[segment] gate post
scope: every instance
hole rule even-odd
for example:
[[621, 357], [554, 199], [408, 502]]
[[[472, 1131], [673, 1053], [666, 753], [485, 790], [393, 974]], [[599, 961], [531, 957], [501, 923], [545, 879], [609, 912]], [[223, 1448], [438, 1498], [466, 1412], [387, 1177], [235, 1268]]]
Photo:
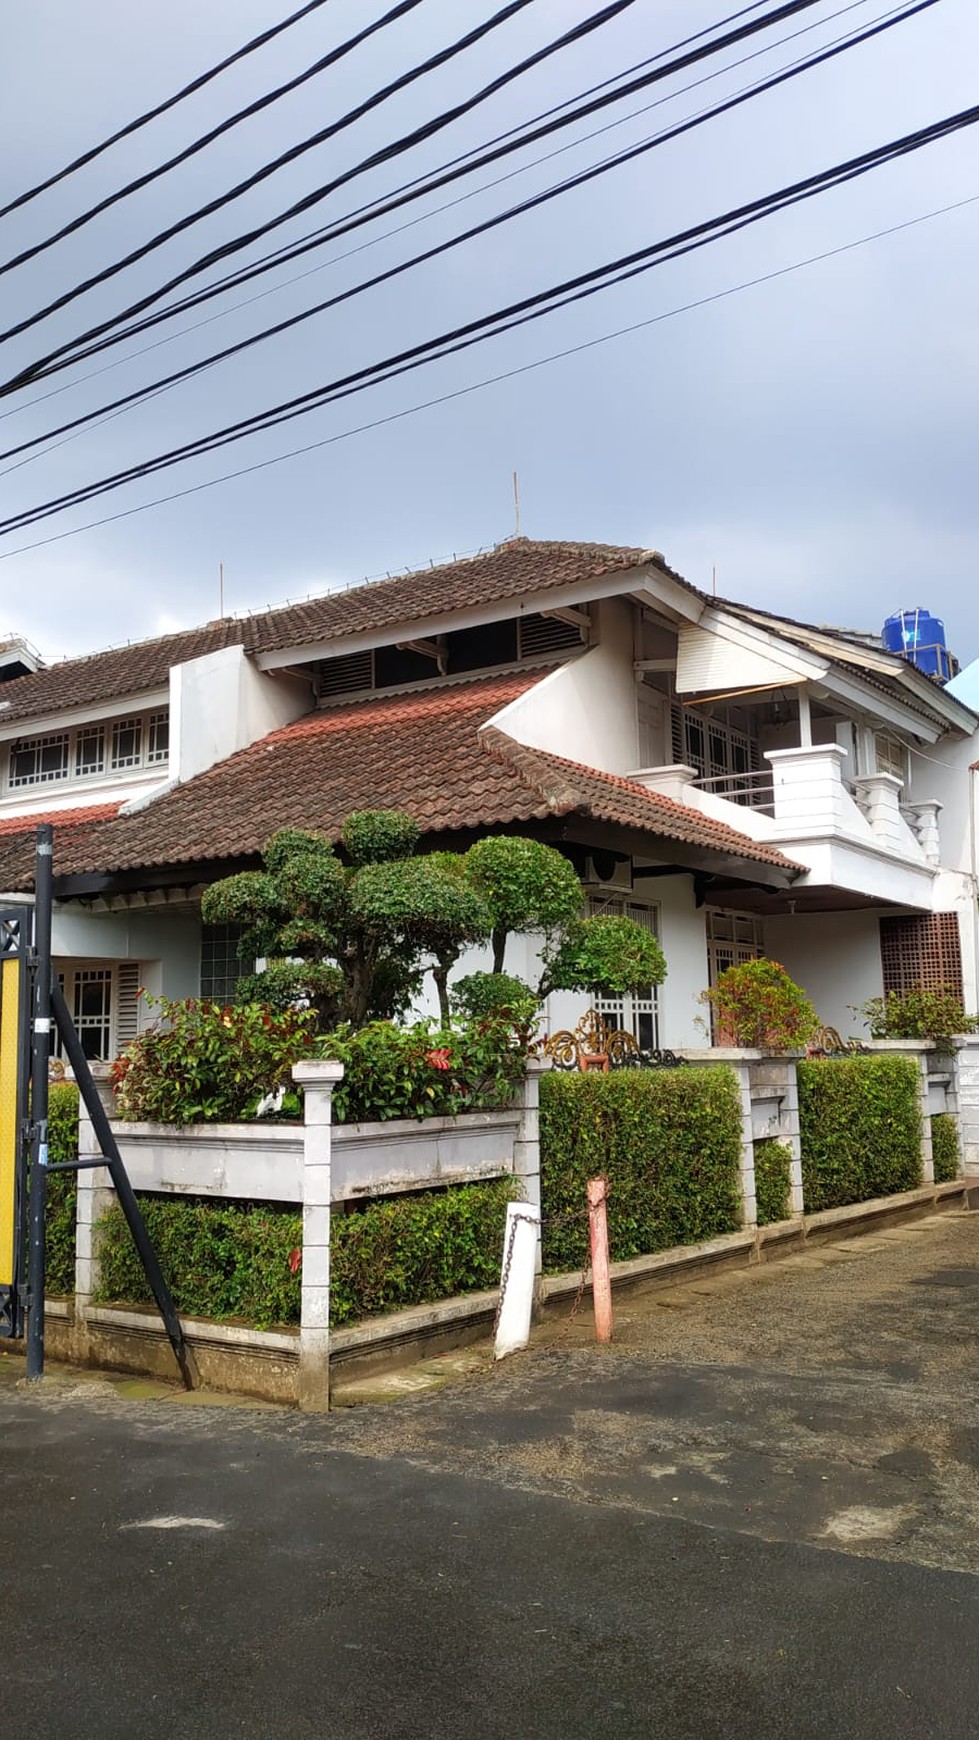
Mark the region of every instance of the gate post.
[[330, 1294], [330, 1242], [332, 1170], [331, 1155], [332, 1093], [343, 1076], [343, 1064], [332, 1060], [308, 1060], [295, 1064], [291, 1076], [304, 1093], [303, 1223], [298, 1393], [299, 1408], [309, 1411], [326, 1411], [329, 1407]]

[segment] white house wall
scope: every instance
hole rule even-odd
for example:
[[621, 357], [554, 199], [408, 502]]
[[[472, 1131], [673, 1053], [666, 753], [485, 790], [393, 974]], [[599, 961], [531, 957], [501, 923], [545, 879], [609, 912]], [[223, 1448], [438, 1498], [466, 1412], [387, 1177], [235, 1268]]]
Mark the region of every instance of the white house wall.
[[525, 745], [616, 774], [637, 767], [638, 745], [636, 681], [634, 671], [634, 609], [628, 602], [612, 599], [597, 605], [598, 644], [544, 679], [496, 715], [490, 723]]
[[52, 922], [52, 953], [59, 958], [83, 961], [114, 960], [133, 960], [157, 965], [145, 975], [147, 991], [175, 999], [199, 995], [201, 930], [199, 919], [191, 913], [92, 913], [73, 907], [56, 904]]
[[878, 914], [871, 910], [765, 917], [764, 928], [766, 956], [780, 963], [809, 996], [822, 1022], [837, 1029], [844, 1038], [849, 1036], [868, 1037], [868, 1033], [850, 1008], [882, 993], [882, 977]]
[[237, 644], [174, 667], [170, 674], [170, 781], [186, 781], [309, 711], [314, 703], [309, 683], [286, 675], [270, 676], [258, 669]]

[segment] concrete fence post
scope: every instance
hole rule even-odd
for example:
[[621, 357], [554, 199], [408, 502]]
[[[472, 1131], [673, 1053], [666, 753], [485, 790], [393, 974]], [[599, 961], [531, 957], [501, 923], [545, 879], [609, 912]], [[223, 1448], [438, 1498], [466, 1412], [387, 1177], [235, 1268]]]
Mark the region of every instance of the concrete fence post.
[[[97, 1240], [97, 1226], [115, 1199], [107, 1168], [100, 1166], [77, 1171], [75, 1273], [75, 1338], [78, 1358], [87, 1357], [88, 1314], [99, 1279]], [[79, 1097], [78, 1151], [80, 1159], [95, 1158], [101, 1151], [84, 1101]], [[115, 1097], [109, 1064], [92, 1063], [91, 1071], [101, 1103], [111, 1119], [115, 1112]]]
[[742, 1226], [746, 1229], [755, 1229], [757, 1225], [757, 1205], [754, 1160], [754, 1141], [752, 1103], [751, 1074], [749, 1062], [743, 1061], [731, 1061], [729, 1066], [735, 1074], [741, 1106], [741, 1145], [739, 1175]]
[[922, 1052], [919, 1058], [919, 1092], [921, 1112], [922, 1147], [922, 1184], [934, 1184], [934, 1164], [929, 1081], [930, 1057], [928, 1052]]
[[789, 1213], [793, 1217], [803, 1215], [805, 1211], [802, 1163], [800, 1108], [799, 1101], [798, 1059], [787, 1059], [786, 1088], [783, 1112], [785, 1134], [781, 1138], [789, 1149], [792, 1157], [790, 1163]]
[[[541, 1172], [539, 1110], [540, 1077], [552, 1067], [550, 1058], [529, 1057], [526, 1062], [525, 1074], [518, 1101], [521, 1117], [514, 1140], [513, 1166], [514, 1176], [522, 1185], [525, 1200], [539, 1215], [541, 1207]], [[542, 1249], [540, 1228], [538, 1224], [536, 1240], [535, 1275], [537, 1279], [534, 1293], [539, 1295], [542, 1269]]]
[[343, 1064], [330, 1060], [321, 1061], [307, 1060], [294, 1065], [292, 1079], [304, 1090], [303, 1217], [298, 1392], [299, 1407], [308, 1411], [327, 1411], [329, 1403], [331, 1158], [332, 1094], [343, 1075]]
[[979, 1034], [959, 1037], [955, 1043], [954, 1064], [954, 1087], [958, 1120], [960, 1155], [960, 1170], [966, 1177], [979, 1175]]

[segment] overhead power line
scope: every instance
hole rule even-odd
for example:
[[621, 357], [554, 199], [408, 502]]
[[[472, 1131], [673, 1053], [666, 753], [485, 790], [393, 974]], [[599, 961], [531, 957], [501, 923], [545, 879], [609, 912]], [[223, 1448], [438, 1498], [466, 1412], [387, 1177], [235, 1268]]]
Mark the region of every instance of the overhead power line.
[[[288, 149], [233, 186], [154, 235], [150, 239], [0, 334], [0, 342], [6, 342], [74, 301], [94, 287], [103, 284], [204, 219], [210, 217], [310, 151], [333, 138], [432, 71], [442, 67], [522, 11], [537, 0], [508, 0], [507, 4], [483, 22], [376, 91], [333, 122]], [[577, 40], [633, 5], [637, 0], [614, 0], [603, 10], [513, 67], [478, 93], [481, 101], [560, 49]], [[468, 111], [472, 100], [457, 106], [414, 132], [412, 143], [418, 142]], [[248, 244], [246, 237], [224, 245], [232, 252]], [[286, 220], [281, 216], [271, 221], [271, 228]], [[147, 300], [157, 301], [160, 291]]]
[[0, 462], [31, 452], [50, 441], [111, 417], [249, 349], [448, 252], [615, 169], [737, 107], [873, 39], [925, 9], [935, 0], [913, 0], [912, 4], [845, 36], [763, 80], [756, 81], [723, 101], [581, 171], [462, 232], [316, 304], [231, 345], [0, 453]]
[[0, 209], [0, 218], [23, 206], [99, 157], [116, 144], [129, 137], [207, 85], [230, 67], [259, 49], [325, 4], [328, 0], [310, 0], [285, 19], [256, 36], [214, 66], [195, 78], [163, 101], [134, 119], [95, 146], [88, 149], [59, 170], [21, 194]]
[[689, 312], [696, 311], [748, 290], [776, 281], [812, 265], [831, 260], [874, 242], [903, 232], [939, 217], [979, 203], [979, 193], [815, 254], [636, 322], [506, 370], [350, 428], [170, 493], [0, 553], [0, 562], [26, 553], [191, 496], [353, 438], [527, 374], [633, 334]]
[[[10, 386], [25, 385], [56, 360], [71, 353], [92, 354], [82, 348], [162, 299], [169, 292], [313, 206], [356, 177], [394, 158], [481, 104], [488, 96], [559, 46], [552, 44], [460, 104], [371, 155], [343, 175], [328, 182], [265, 223], [206, 254], [153, 291], [19, 371]], [[675, 73], [813, 5], [822, 0], [789, 0], [770, 12], [665, 63], [612, 92], [608, 92], [473, 161], [468, 167], [458, 168], [430, 184], [428, 191], [541, 138]], [[0, 335], [0, 342], [5, 342], [121, 269], [118, 263]], [[399, 200], [380, 206], [373, 215], [385, 215]], [[356, 219], [330, 234], [344, 233]]]
[[496, 337], [648, 271], [665, 260], [675, 259], [834, 187], [856, 179], [889, 162], [979, 122], [978, 104], [783, 188], [488, 314], [237, 422], [1, 521], [0, 532], [15, 530], [164, 469], [304, 415], [316, 409]]
[[[444, 202], [366, 240], [345, 251], [217, 311], [196, 322], [164, 336], [101, 367], [89, 371], [31, 399], [0, 412], [0, 423], [104, 375], [188, 336], [326, 270], [476, 198], [625, 125], [764, 56], [869, 4], [869, 0], [849, 0], [836, 10], [695, 79], [572, 140], [568, 140], [550, 150]], [[292, 259], [292, 247], [275, 250], [247, 269], [239, 270], [126, 328], [109, 335], [76, 356], [68, 357], [32, 377], [35, 382], [72, 369], [89, 356], [110, 349], [211, 299], [232, 290]], [[323, 228], [304, 237], [295, 245], [303, 253], [315, 250], [329, 239], [329, 231]], [[546, 112], [553, 113], [591, 93], [586, 91]], [[878, 15], [871, 22], [876, 23], [901, 11], [901, 5], [894, 5], [889, 13]], [[638, 64], [647, 65], [673, 51], [667, 50]], [[755, 11], [769, 0], [757, 0], [743, 11]], [[616, 82], [622, 74], [591, 88], [591, 92]], [[543, 118], [539, 115], [523, 125], [531, 125]], [[486, 147], [479, 147], [464, 155], [469, 156]], [[743, 89], [757, 89], [759, 81]], [[739, 13], [719, 22], [726, 24]], [[510, 132], [521, 132], [520, 126]], [[710, 34], [706, 29], [699, 36]]]
[[107, 210], [149, 185], [199, 153], [228, 131], [261, 112], [324, 71], [337, 64], [368, 39], [417, 8], [423, 0], [399, 0], [398, 4], [295, 76], [233, 114], [161, 164], [137, 177], [103, 198], [43, 240], [33, 244], [0, 264], [0, 276], [35, 258], [72, 234], [77, 232]]

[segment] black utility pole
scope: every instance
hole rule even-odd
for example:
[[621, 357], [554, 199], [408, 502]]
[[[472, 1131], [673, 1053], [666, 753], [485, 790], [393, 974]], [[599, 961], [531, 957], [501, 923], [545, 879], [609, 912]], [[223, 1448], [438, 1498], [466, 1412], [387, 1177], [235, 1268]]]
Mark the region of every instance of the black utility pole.
[[31, 1050], [31, 1160], [29, 1194], [28, 1311], [26, 1365], [27, 1379], [39, 1380], [44, 1374], [45, 1220], [48, 1155], [48, 1085], [50, 1050], [52, 965], [51, 960], [52, 870], [53, 830], [50, 824], [39, 824], [37, 831], [35, 886], [34, 987]]

